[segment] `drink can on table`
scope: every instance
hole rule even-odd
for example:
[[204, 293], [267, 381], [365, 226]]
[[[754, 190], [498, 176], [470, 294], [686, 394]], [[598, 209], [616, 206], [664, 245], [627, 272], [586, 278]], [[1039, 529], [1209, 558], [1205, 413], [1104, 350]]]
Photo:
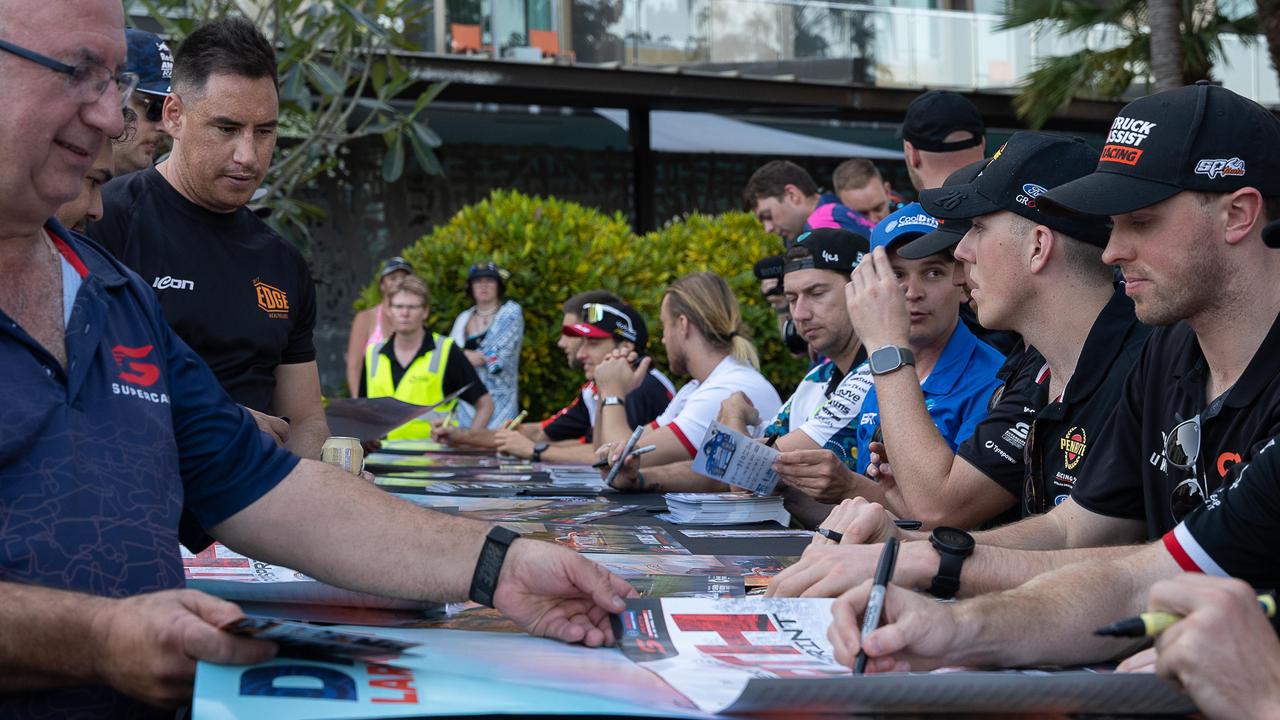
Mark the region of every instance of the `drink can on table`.
[[354, 475], [360, 475], [363, 468], [363, 450], [359, 439], [351, 437], [331, 437], [323, 444], [321, 457], [322, 461], [340, 468]]

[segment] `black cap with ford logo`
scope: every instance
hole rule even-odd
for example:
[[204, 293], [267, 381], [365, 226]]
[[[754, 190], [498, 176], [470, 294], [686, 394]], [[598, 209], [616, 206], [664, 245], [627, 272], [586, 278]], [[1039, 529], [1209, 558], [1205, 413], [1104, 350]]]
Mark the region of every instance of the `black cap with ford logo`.
[[1104, 216], [1069, 213], [1044, 213], [1039, 203], [1048, 190], [1090, 174], [1097, 161], [1098, 153], [1081, 139], [1024, 130], [1014, 134], [992, 157], [973, 182], [921, 191], [920, 200], [926, 211], [940, 219], [962, 220], [1006, 210], [1095, 246], [1106, 247], [1110, 232], [1109, 220]]
[[1184, 190], [1226, 194], [1244, 187], [1254, 187], [1265, 196], [1280, 195], [1280, 120], [1262, 106], [1225, 88], [1202, 82], [1140, 98], [1126, 105], [1112, 123], [1096, 169], [1091, 174], [1052, 190], [1043, 197], [1051, 205], [1077, 212], [1111, 216], [1125, 214], [1161, 202]]

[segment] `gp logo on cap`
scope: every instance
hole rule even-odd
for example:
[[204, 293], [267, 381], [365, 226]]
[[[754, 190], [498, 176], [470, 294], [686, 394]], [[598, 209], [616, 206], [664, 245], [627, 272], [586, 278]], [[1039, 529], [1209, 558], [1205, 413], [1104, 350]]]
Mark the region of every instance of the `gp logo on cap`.
[[1222, 177], [1238, 177], [1246, 175], [1245, 162], [1237, 156], [1227, 159], [1202, 159], [1197, 162], [1194, 170], [1195, 174], [1205, 175], [1211, 179], [1216, 179]]

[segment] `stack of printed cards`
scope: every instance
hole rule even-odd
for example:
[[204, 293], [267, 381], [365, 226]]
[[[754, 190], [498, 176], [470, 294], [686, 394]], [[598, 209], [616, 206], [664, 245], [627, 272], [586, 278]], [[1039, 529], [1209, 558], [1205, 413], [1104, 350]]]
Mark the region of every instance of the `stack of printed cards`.
[[693, 524], [720, 525], [763, 522], [772, 520], [784, 525], [789, 524], [790, 516], [783, 507], [783, 499], [779, 496], [761, 496], [742, 493], [669, 493], [664, 496], [668, 506], [669, 513], [657, 515], [660, 519], [677, 524]]

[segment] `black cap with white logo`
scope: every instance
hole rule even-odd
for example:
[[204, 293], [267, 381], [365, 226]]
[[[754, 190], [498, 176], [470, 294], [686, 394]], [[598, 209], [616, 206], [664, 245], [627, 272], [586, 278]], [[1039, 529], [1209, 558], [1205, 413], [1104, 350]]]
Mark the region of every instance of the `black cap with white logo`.
[[[970, 219], [953, 219], [937, 218], [939, 224], [937, 229], [910, 241], [898, 248], [897, 255], [905, 259], [916, 260], [931, 256], [958, 244], [971, 227]], [[989, 161], [985, 158], [960, 168], [947, 177], [942, 187], [949, 188], [970, 183], [980, 174]]]
[[921, 202], [925, 209], [936, 217], [950, 219], [968, 219], [1004, 210], [1020, 215], [1039, 225], [1044, 225], [1076, 239], [1100, 247], [1106, 247], [1110, 232], [1109, 220], [1104, 216], [1069, 213], [1043, 213], [1038, 203], [1048, 190], [1090, 174], [1099, 155], [1081, 139], [1029, 131], [1017, 132], [997, 151], [975, 179], [968, 184], [922, 191]]
[[[968, 99], [954, 92], [939, 90], [930, 90], [915, 98], [909, 105], [898, 134], [919, 150], [934, 152], [952, 152], [980, 145], [985, 137], [985, 125], [975, 105]], [[973, 135], [969, 138], [949, 142], [945, 139], [956, 131], [967, 131]]]
[[1045, 197], [1051, 204], [1075, 211], [1100, 215], [1120, 215], [1153, 205], [1185, 190], [1224, 194], [1245, 187], [1257, 188], [1264, 196], [1280, 195], [1280, 121], [1260, 105], [1229, 90], [1203, 82], [1142, 97], [1126, 105], [1112, 124], [1094, 173], [1050, 191]]
[[[804, 269], [826, 269], [848, 274], [855, 268], [865, 254], [870, 251], [869, 241], [866, 237], [850, 231], [839, 228], [820, 228], [803, 233], [797, 237], [795, 244], [789, 252], [783, 269], [785, 274]], [[804, 257], [792, 257], [799, 254], [795, 248], [802, 248], [808, 251], [808, 255]]]

